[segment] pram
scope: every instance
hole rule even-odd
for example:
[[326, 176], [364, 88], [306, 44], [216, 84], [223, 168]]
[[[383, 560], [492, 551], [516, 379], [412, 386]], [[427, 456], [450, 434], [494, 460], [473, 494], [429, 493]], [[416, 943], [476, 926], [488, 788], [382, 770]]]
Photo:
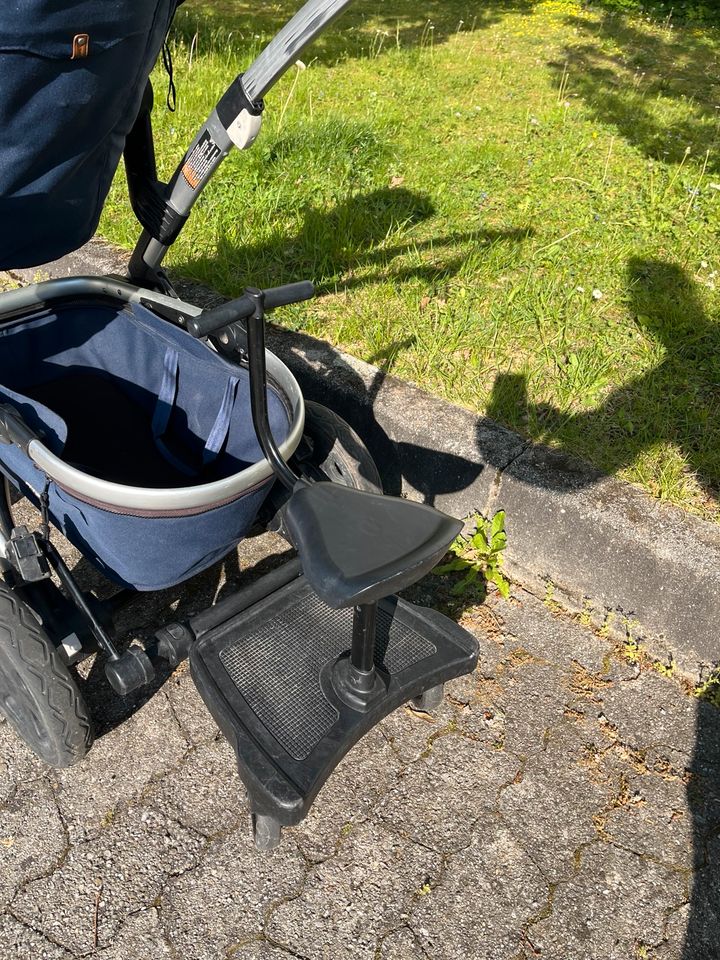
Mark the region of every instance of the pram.
[[[382, 495], [377, 469], [359, 437], [331, 410], [305, 402], [291, 371], [265, 347], [265, 313], [312, 296], [312, 284], [304, 281], [264, 290], [250, 287], [236, 300], [204, 311], [179, 299], [161, 265], [200, 194], [232, 147], [249, 148], [260, 131], [264, 95], [316, 37], [349, 5], [349, 0], [310, 0], [230, 86], [193, 141], [168, 185], [158, 181], [153, 150], [149, 74], [169, 29], [177, 0], [22, 0], [0, 10], [0, 269], [44, 263], [80, 246], [92, 233], [123, 151], [132, 207], [143, 229], [126, 275], [49, 280], [0, 295], [0, 467], [7, 481], [0, 502], [0, 710], [39, 757], [54, 766], [68, 766], [86, 755], [94, 731], [74, 666], [98, 652], [112, 691], [123, 697], [153, 681], [157, 665], [189, 661], [192, 677], [205, 703], [237, 754], [238, 769], [249, 795], [255, 844], [265, 850], [279, 843], [282, 827], [300, 823], [325, 780], [352, 745], [391, 711], [409, 700], [430, 711], [440, 703], [445, 682], [474, 669], [478, 653], [476, 640], [448, 618], [395, 596], [430, 571], [462, 528], [462, 523], [424, 504]], [[111, 619], [121, 599], [182, 583], [227, 555], [257, 522], [283, 534], [297, 557], [189, 618], [159, 625], [153, 643], [118, 649]], [[106, 603], [82, 589], [50, 537], [51, 524], [121, 590]], [[36, 531], [14, 521], [11, 502], [17, 490], [39, 509], [43, 521]]]

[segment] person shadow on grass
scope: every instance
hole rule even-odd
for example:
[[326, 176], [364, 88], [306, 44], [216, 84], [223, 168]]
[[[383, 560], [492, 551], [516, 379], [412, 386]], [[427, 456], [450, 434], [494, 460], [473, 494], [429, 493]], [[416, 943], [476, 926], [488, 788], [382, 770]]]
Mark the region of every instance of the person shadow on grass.
[[628, 263], [629, 313], [636, 323], [656, 340], [662, 360], [649, 371], [612, 388], [598, 408], [576, 412], [563, 410], [548, 404], [533, 404], [528, 400], [526, 376], [515, 374], [499, 374], [495, 381], [487, 413], [490, 418], [530, 434], [532, 440], [567, 449], [581, 437], [584, 449], [595, 451], [594, 464], [605, 473], [616, 473], [632, 465], [642, 455], [660, 443], [673, 445], [682, 455], [692, 475], [709, 501], [720, 496], [720, 324], [705, 314], [694, 280], [681, 266], [658, 259], [632, 258]]
[[[499, 229], [482, 227], [468, 232], [449, 231], [447, 235], [417, 236], [413, 230], [438, 214], [430, 196], [398, 185], [350, 195], [329, 208], [308, 206], [300, 230], [293, 236], [280, 229], [259, 243], [242, 246], [222, 236], [212, 256], [194, 259], [177, 266], [178, 273], [191, 280], [177, 288], [186, 299], [195, 300], [193, 284], [199, 280], [220, 287], [227, 276], [270, 286], [309, 277], [321, 277], [316, 288], [318, 296], [372, 285], [420, 280], [430, 288], [444, 283], [459, 271], [469, 256], [497, 244], [520, 244], [534, 233], [530, 225]], [[445, 495], [469, 488], [484, 469], [483, 463], [409, 441], [393, 441], [376, 415], [376, 403], [398, 353], [414, 345], [414, 333], [383, 344], [368, 360], [377, 367], [369, 379], [340, 352], [319, 350], [316, 340], [298, 331], [291, 336], [270, 324], [267, 331], [268, 345], [294, 372], [307, 399], [333, 405], [330, 395], [346, 399], [336, 410], [362, 437], [380, 470], [385, 493], [400, 495], [405, 480], [431, 506]], [[344, 386], [333, 394], [331, 385], [341, 382]]]
[[304, 209], [302, 222], [295, 234], [291, 234], [280, 224], [260, 241], [245, 243], [225, 234], [219, 236], [214, 250], [208, 256], [196, 256], [174, 266], [178, 275], [237, 296], [235, 288], [247, 281], [264, 288], [311, 277], [316, 283], [316, 296], [354, 289], [383, 282], [396, 284], [415, 279], [431, 284], [442, 283], [459, 271], [470, 255], [497, 242], [523, 242], [534, 231], [528, 226], [504, 229], [482, 228], [429, 235], [424, 225], [439, 213], [430, 195], [398, 185], [350, 194], [331, 205], [309, 205]]
[[[631, 316], [662, 345], [663, 359], [651, 371], [613, 389], [599, 408], [571, 414], [545, 404], [530, 405], [524, 376], [502, 374], [496, 379], [488, 416], [514, 424], [527, 416], [527, 423], [538, 423], [538, 438], [564, 446], [581, 431], [588, 443], [603, 452], [601, 466], [612, 473], [632, 464], [635, 459], [657, 443], [672, 443], [680, 450], [708, 498], [717, 498], [720, 476], [720, 325], [705, 313], [694, 280], [680, 266], [657, 259], [632, 258], [628, 265]], [[696, 731], [693, 755], [672, 774], [685, 784], [687, 812], [678, 810], [672, 830], [682, 830], [692, 848], [688, 880], [689, 902], [675, 906], [665, 917], [665, 936], [682, 960], [707, 960], [718, 957], [718, 930], [720, 926], [720, 708], [700, 698], [696, 706]], [[593, 482], [592, 473], [581, 471], [567, 476], [568, 486]], [[561, 472], [543, 472], [542, 483], [557, 475], [559, 487], [564, 483]]]

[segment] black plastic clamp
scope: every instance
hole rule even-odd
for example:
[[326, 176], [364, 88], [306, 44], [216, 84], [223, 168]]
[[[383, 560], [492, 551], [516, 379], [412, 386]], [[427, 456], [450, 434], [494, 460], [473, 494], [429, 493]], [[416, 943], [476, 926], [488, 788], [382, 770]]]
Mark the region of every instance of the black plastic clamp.
[[248, 98], [244, 88], [242, 73], [236, 77], [221, 98], [216, 107], [216, 111], [218, 118], [227, 131], [233, 122], [243, 110], [254, 116], [258, 116], [263, 112], [264, 104], [263, 100], [253, 101]]
[[36, 582], [50, 577], [50, 570], [46, 554], [43, 548], [41, 539], [38, 533], [29, 531], [27, 526], [23, 525], [13, 528], [10, 539], [6, 542], [5, 549], [7, 559], [23, 581], [27, 583]]
[[195, 640], [195, 634], [186, 624], [175, 622], [161, 627], [156, 633], [157, 655], [168, 662], [171, 666], [176, 667], [189, 656], [190, 650]]

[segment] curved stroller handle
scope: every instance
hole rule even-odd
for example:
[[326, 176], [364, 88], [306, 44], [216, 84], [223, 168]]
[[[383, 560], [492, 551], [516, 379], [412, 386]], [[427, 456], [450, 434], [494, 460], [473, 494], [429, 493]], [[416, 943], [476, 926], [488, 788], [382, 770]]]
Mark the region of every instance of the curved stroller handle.
[[250, 101], [259, 101], [315, 39], [322, 32], [349, 6], [352, 0], [309, 0], [279, 32], [245, 72], [242, 79], [245, 94]]
[[[198, 316], [188, 319], [186, 327], [193, 337], [200, 338], [207, 336], [233, 323], [251, 316], [255, 310], [257, 301], [246, 293], [241, 297], [205, 311]], [[276, 308], [309, 299], [315, 294], [314, 285], [309, 281], [301, 281], [266, 289], [263, 293], [264, 297], [263, 303], [264, 309], [268, 311]]]
[[181, 231], [195, 203], [212, 176], [233, 147], [245, 149], [251, 146], [260, 131], [264, 95], [297, 60], [301, 53], [349, 6], [352, 0], [308, 0], [303, 6], [270, 42], [244, 73], [235, 78], [195, 137], [167, 186], [157, 183], [148, 188], [148, 197], [139, 196], [133, 206], [144, 228], [130, 261], [129, 278], [136, 282], [166, 289], [159, 269], [166, 253]]

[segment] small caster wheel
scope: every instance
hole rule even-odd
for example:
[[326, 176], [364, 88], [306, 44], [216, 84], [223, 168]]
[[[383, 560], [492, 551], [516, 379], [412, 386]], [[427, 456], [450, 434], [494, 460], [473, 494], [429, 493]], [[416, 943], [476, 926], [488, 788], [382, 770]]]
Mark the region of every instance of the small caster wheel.
[[444, 684], [440, 684], [426, 690], [419, 696], [412, 700], [412, 704], [415, 709], [424, 712], [431, 712], [439, 707], [443, 700], [444, 694]]
[[282, 828], [280, 822], [273, 817], [268, 815], [258, 814], [251, 814], [251, 827], [254, 844], [256, 849], [265, 852], [272, 850], [280, 844]]

